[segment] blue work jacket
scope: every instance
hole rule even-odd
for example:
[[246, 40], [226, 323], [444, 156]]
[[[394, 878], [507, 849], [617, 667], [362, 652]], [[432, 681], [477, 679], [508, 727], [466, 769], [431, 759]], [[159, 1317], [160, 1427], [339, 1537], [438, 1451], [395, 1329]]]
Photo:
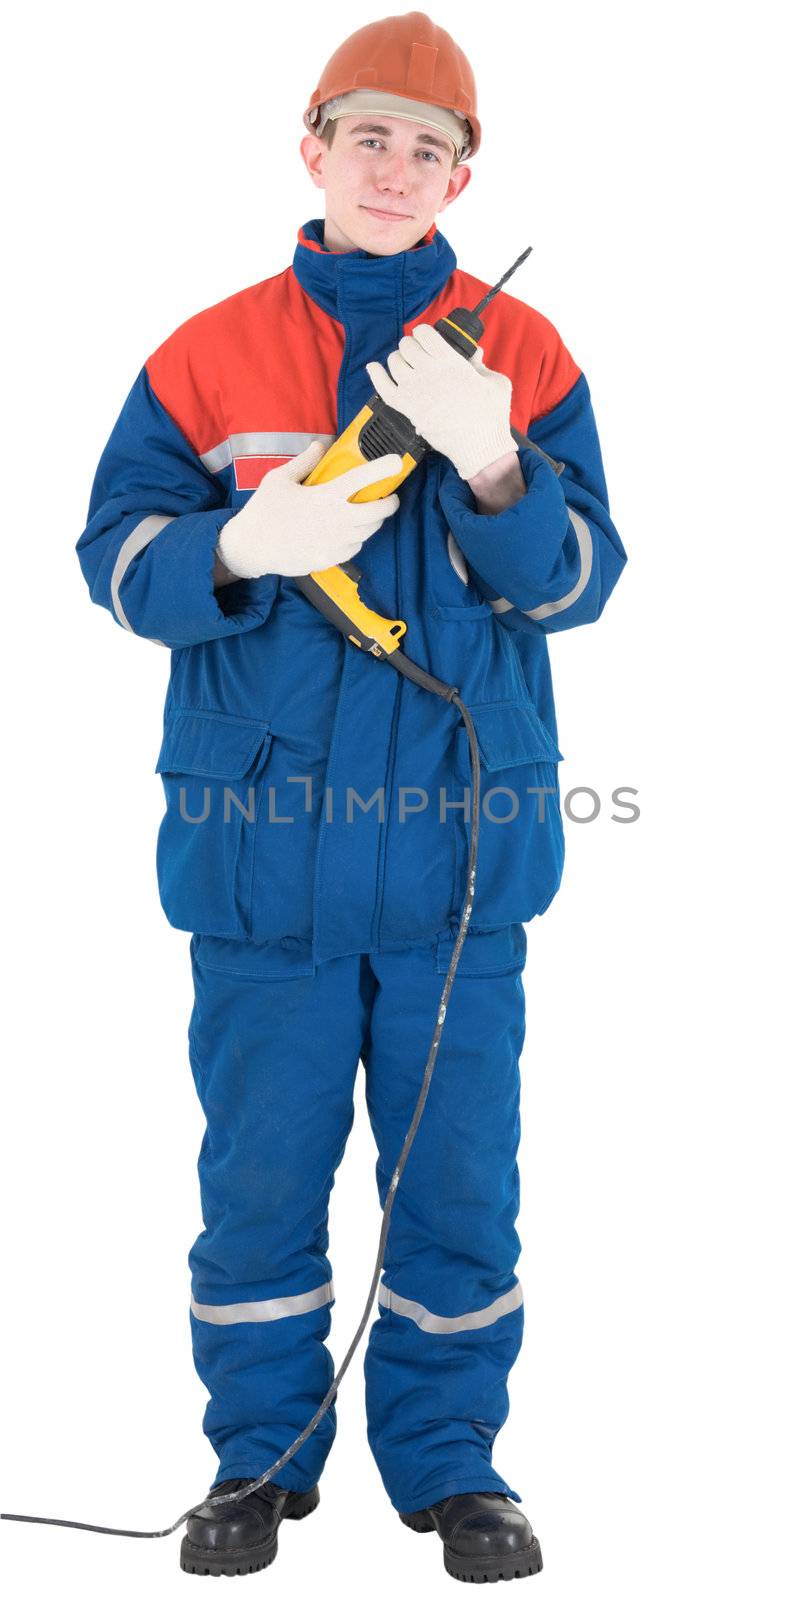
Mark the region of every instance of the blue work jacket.
[[[316, 439], [334, 440], [372, 395], [366, 362], [385, 362], [405, 332], [482, 298], [489, 284], [457, 269], [454, 251], [434, 224], [415, 248], [389, 256], [325, 250], [323, 220], [300, 227], [291, 267], [191, 317], [155, 350], [137, 376], [99, 462], [78, 555], [93, 601], [107, 607], [121, 629], [172, 651], [159, 760], [167, 804], [156, 847], [160, 900], [172, 926], [265, 952], [280, 951], [304, 969], [335, 956], [437, 940], [438, 951], [450, 951], [464, 902], [471, 790], [468, 740], [459, 712], [347, 641], [305, 598], [293, 580], [275, 575], [214, 586], [215, 548], [222, 525], [239, 510], [264, 475]], [[558, 738], [546, 634], [597, 620], [627, 558], [611, 517], [587, 380], [547, 317], [503, 291], [484, 312], [483, 358], [513, 380], [511, 421], [565, 470], [525, 445], [518, 452], [526, 493], [498, 515], [481, 514], [471, 489], [447, 459], [432, 451], [399, 488], [400, 506], [357, 553], [363, 601], [408, 626], [402, 647], [416, 662], [458, 689], [475, 722], [481, 759], [483, 807], [471, 934], [510, 929], [544, 912], [560, 885], [564, 856]]]

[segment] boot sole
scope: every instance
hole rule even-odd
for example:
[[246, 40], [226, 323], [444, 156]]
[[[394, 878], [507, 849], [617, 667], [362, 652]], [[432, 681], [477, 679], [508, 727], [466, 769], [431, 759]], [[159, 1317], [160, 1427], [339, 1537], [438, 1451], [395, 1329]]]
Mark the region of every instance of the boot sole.
[[[185, 1534], [180, 1547], [180, 1565], [183, 1571], [198, 1575], [244, 1575], [261, 1570], [270, 1565], [276, 1557], [278, 1548], [278, 1531], [265, 1540], [251, 1546], [222, 1551], [206, 1549], [194, 1543]], [[312, 1513], [318, 1505], [320, 1498], [318, 1484], [308, 1492], [290, 1495], [284, 1506], [281, 1520], [301, 1520]]]
[[[501, 1555], [485, 1556], [461, 1556], [454, 1553], [444, 1544], [444, 1569], [452, 1576], [460, 1581], [474, 1582], [507, 1581], [532, 1575], [541, 1571], [543, 1566], [539, 1540], [534, 1537], [532, 1543], [522, 1550]], [[399, 1513], [400, 1519], [405, 1525], [418, 1532], [436, 1531], [434, 1523], [427, 1510], [414, 1513]]]

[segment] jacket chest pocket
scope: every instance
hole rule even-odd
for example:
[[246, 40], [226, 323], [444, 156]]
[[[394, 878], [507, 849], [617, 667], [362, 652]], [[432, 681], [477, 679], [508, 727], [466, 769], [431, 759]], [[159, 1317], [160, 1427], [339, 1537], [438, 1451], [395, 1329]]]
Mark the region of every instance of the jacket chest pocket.
[[227, 937], [250, 938], [252, 884], [257, 822], [261, 815], [263, 781], [272, 735], [266, 722], [211, 711], [183, 708], [169, 714], [155, 771], [161, 775], [168, 807], [159, 828], [156, 861], [161, 904], [171, 925], [189, 931]]
[[[471, 927], [487, 928], [528, 921], [545, 910], [559, 888], [563, 871], [564, 847], [558, 765], [563, 758], [550, 732], [532, 704], [516, 700], [475, 704], [468, 707], [475, 728], [480, 758], [480, 819], [477, 869]], [[454, 771], [457, 826], [457, 916], [462, 912], [466, 889], [465, 873], [471, 834], [473, 779], [468, 733], [464, 725], [456, 730]]]

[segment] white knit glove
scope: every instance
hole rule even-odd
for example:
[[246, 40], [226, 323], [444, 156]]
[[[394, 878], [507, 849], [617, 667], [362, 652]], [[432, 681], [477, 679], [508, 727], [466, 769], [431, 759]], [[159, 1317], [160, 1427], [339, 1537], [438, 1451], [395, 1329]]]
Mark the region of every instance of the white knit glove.
[[360, 465], [324, 483], [307, 486], [303, 481], [315, 468], [328, 446], [315, 439], [304, 451], [281, 466], [267, 472], [245, 506], [222, 527], [216, 551], [228, 571], [240, 577], [253, 578], [271, 573], [283, 576], [303, 576], [347, 561], [399, 506], [399, 496], [394, 493], [378, 500], [352, 503], [349, 497], [364, 487], [400, 473], [403, 466], [402, 456], [394, 453]]
[[379, 362], [366, 363], [366, 370], [379, 396], [407, 417], [429, 445], [450, 459], [462, 479], [468, 480], [508, 452], [519, 451], [510, 429], [512, 382], [505, 374], [487, 368], [478, 350], [469, 361], [452, 347], [431, 324], [417, 324], [412, 335], [405, 335], [388, 359], [390, 377]]

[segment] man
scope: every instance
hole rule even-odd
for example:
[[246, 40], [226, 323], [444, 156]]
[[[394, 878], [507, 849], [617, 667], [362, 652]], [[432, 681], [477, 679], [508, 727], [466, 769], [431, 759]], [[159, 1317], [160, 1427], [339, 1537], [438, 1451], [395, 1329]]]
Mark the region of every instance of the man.
[[[191, 1250], [193, 1359], [210, 1396], [203, 1424], [220, 1462], [212, 1493], [245, 1488], [287, 1449], [315, 1413], [335, 1374], [326, 1342], [334, 1293], [326, 1251], [329, 1192], [352, 1124], [354, 1075], [363, 1062], [382, 1204], [413, 1112], [463, 903], [471, 812], [467, 734], [457, 711], [349, 643], [303, 596], [294, 578], [357, 556], [364, 602], [405, 623], [410, 657], [459, 691], [475, 722], [483, 770], [483, 808], [475, 904], [424, 1115], [397, 1192], [365, 1369], [369, 1441], [392, 1504], [411, 1528], [440, 1533], [446, 1569], [461, 1579], [508, 1578], [540, 1570], [539, 1542], [491, 1458], [524, 1325], [516, 1230], [525, 922], [546, 909], [560, 883], [563, 860], [556, 724], [545, 635], [597, 619], [626, 559], [611, 519], [587, 381], [547, 318], [504, 293], [485, 310], [484, 360], [463, 360], [432, 327], [443, 313], [479, 302], [489, 285], [462, 272], [434, 220], [467, 186], [480, 137], [473, 73], [459, 46], [420, 12], [362, 27], [329, 60], [306, 113], [301, 153], [312, 182], [325, 193], [325, 217], [300, 228], [292, 267], [190, 318], [152, 354], [135, 383], [100, 462], [78, 555], [93, 598], [125, 628], [173, 650], [159, 770], [168, 797], [157, 858], [161, 901], [172, 925], [190, 931], [195, 1000], [189, 1032], [191, 1066], [207, 1123], [199, 1164], [204, 1230]], [[275, 1558], [280, 1520], [310, 1513], [336, 1425], [334, 1406], [272, 1481], [229, 1505], [206, 1507], [190, 1518], [180, 1560], [188, 1572], [251, 1572]], [[401, 456], [388, 456], [320, 484], [303, 482], [369, 398], [373, 387], [425, 437], [431, 451], [400, 486]], [[384, 482], [379, 500], [352, 500], [362, 487]], [[516, 445], [510, 423], [548, 453]]]

